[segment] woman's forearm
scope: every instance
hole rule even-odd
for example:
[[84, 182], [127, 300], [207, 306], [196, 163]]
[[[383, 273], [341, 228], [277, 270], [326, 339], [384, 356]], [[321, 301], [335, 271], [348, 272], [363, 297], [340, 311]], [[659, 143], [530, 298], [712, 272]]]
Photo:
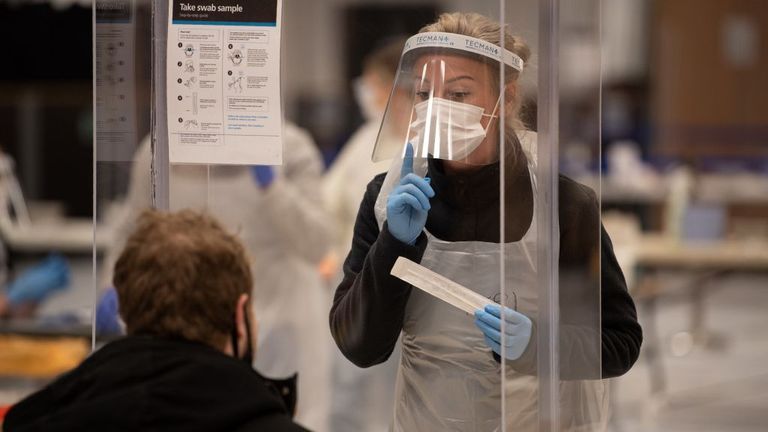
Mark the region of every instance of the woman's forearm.
[[347, 358], [360, 367], [368, 367], [386, 361], [393, 349], [401, 331], [405, 310], [411, 289], [410, 285], [390, 275], [391, 268], [398, 257], [403, 256], [419, 262], [426, 247], [426, 236], [422, 234], [414, 246], [407, 245], [392, 237], [385, 225], [382, 232], [368, 250], [359, 267], [354, 264], [360, 260], [353, 250], [345, 263], [345, 278], [336, 291], [330, 317], [331, 330], [336, 343]]

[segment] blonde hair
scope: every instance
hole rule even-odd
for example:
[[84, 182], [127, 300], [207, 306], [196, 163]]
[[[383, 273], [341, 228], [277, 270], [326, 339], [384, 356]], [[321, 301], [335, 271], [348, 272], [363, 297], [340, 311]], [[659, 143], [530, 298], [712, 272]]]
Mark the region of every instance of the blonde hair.
[[[435, 22], [421, 28], [418, 33], [431, 32], [442, 32], [458, 34], [477, 38], [504, 48], [518, 55], [526, 65], [532, 53], [526, 42], [521, 37], [512, 35], [508, 26], [504, 26], [504, 41], [502, 45], [501, 40], [502, 26], [497, 22], [485, 16], [475, 13], [454, 12], [441, 14]], [[506, 128], [505, 135], [508, 141], [514, 138], [514, 129], [526, 129], [520, 117], [522, 99], [518, 90], [512, 108], [506, 112]], [[505, 84], [517, 81], [521, 73], [510, 66], [505, 66]], [[500, 89], [499, 82], [490, 83]]]

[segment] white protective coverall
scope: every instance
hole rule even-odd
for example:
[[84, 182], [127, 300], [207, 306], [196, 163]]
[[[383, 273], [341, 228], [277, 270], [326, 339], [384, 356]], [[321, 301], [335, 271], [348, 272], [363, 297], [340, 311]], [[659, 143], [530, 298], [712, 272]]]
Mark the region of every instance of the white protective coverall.
[[352, 241], [354, 225], [363, 196], [367, 185], [374, 176], [386, 172], [389, 168], [391, 161], [371, 162], [371, 156], [381, 123], [381, 117], [367, 121], [353, 134], [329, 169], [323, 181], [323, 191], [325, 201], [329, 214], [335, 222], [335, 227], [333, 247], [337, 257], [344, 258], [348, 252]]

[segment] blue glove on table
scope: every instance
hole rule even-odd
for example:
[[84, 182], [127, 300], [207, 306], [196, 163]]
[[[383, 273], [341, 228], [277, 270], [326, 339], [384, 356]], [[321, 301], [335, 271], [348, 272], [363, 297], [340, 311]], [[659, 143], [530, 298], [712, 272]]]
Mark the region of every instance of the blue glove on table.
[[70, 274], [68, 264], [61, 255], [52, 254], [40, 263], [26, 270], [9, 284], [7, 298], [10, 305], [17, 305], [21, 303], [32, 302], [38, 303], [45, 299], [48, 295], [55, 291], [63, 289], [69, 284]]
[[400, 182], [389, 195], [387, 202], [387, 223], [389, 232], [397, 239], [412, 246], [425, 227], [428, 213], [431, 207], [429, 201], [435, 194], [428, 180], [413, 173], [413, 147], [409, 142], [404, 156]]
[[475, 323], [484, 335], [486, 344], [497, 354], [501, 355], [510, 360], [517, 360], [522, 355], [529, 343], [532, 331], [532, 321], [526, 316], [510, 308], [504, 308], [505, 329], [504, 346], [505, 351], [502, 355], [501, 340], [501, 308], [499, 305], [491, 304], [482, 309], [478, 309], [475, 313]]
[[251, 167], [251, 173], [255, 181], [261, 188], [265, 189], [269, 187], [273, 182], [275, 178], [275, 172], [272, 166], [266, 165], [255, 165]]

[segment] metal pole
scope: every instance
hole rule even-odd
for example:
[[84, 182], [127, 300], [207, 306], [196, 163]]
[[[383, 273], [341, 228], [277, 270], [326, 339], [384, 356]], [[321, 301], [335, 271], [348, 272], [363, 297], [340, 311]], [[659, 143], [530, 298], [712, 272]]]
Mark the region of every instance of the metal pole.
[[152, 56], [152, 129], [151, 133], [152, 143], [152, 162], [151, 166], [152, 184], [152, 204], [155, 209], [166, 210], [170, 209], [169, 197], [169, 156], [167, 116], [166, 81], [166, 56], [167, 46], [168, 2], [174, 0], [154, 0], [152, 4], [153, 51]]
[[538, 198], [541, 204], [538, 208], [538, 269], [540, 306], [538, 321], [538, 365], [540, 385], [539, 400], [539, 432], [556, 432], [560, 431], [559, 394], [559, 314], [558, 267], [559, 245], [558, 201], [559, 106], [559, 0], [541, 0], [539, 12], [539, 37], [540, 47], [538, 133], [538, 179], [539, 183]]

